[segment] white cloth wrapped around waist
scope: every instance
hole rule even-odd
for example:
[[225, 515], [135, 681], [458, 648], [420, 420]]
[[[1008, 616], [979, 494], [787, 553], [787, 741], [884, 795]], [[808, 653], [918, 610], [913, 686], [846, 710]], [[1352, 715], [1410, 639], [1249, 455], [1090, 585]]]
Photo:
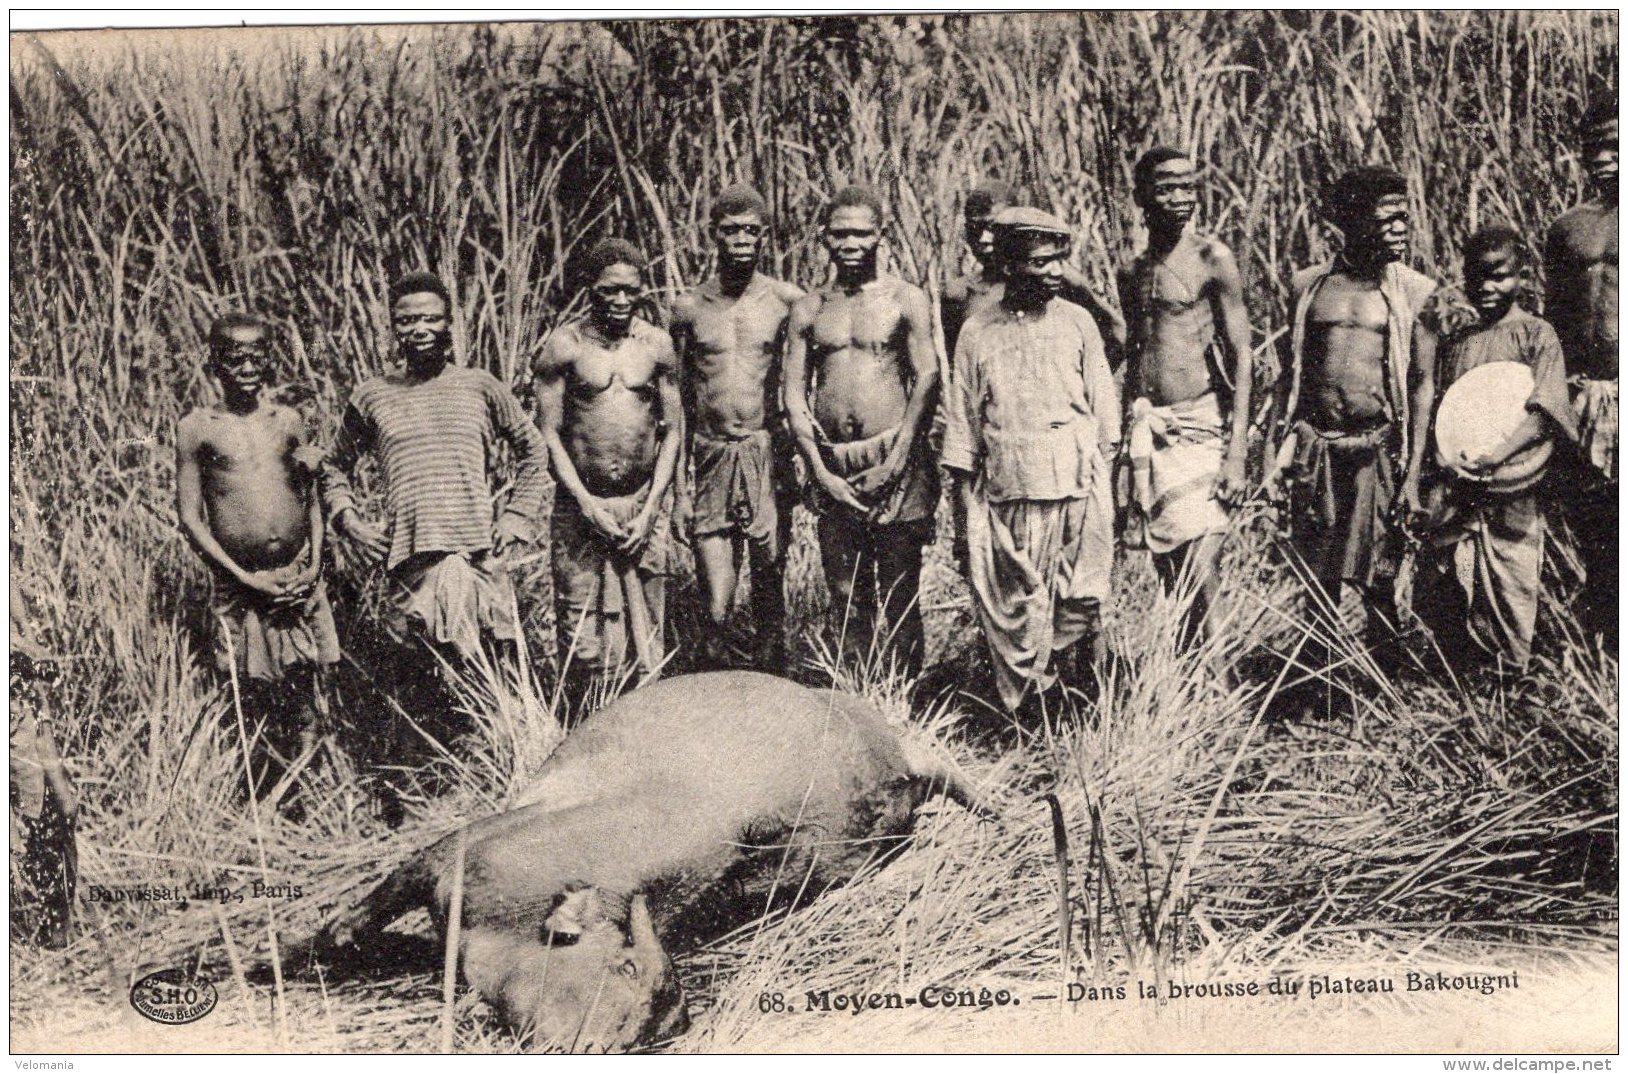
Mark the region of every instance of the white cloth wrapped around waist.
[[1024, 500], [1052, 500], [1083, 496], [1100, 480], [1107, 480], [1107, 467], [1098, 443], [1099, 425], [1094, 415], [1079, 414], [1072, 420], [1039, 427], [1007, 428], [986, 427], [983, 431], [984, 449], [983, 469], [988, 499], [996, 503]]
[[1132, 498], [1144, 518], [1146, 547], [1162, 553], [1209, 533], [1226, 529], [1228, 514], [1215, 495], [1227, 448], [1224, 420], [1217, 395], [1211, 391], [1196, 398], [1158, 407], [1143, 397], [1133, 402], [1126, 449], [1132, 468]]

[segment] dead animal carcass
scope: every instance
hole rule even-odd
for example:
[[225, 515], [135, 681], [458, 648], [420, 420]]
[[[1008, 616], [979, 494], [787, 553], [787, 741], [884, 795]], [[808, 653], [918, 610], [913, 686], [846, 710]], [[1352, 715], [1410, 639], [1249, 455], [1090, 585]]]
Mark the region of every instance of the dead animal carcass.
[[916, 808], [935, 790], [977, 809], [967, 785], [931, 751], [911, 748], [865, 699], [746, 671], [679, 676], [633, 692], [595, 714], [562, 743], [512, 810], [467, 825], [411, 858], [352, 910], [342, 914], [299, 950], [299, 958], [364, 958], [378, 932], [410, 910], [426, 906], [443, 939], [461, 846], [463, 875], [460, 952], [463, 975], [517, 1032], [532, 1031], [538, 1043], [585, 1049], [624, 1048], [671, 1037], [686, 1026], [683, 1000], [667, 952], [685, 949], [804, 894], [810, 897], [855, 875], [866, 863], [895, 854], [909, 837]]

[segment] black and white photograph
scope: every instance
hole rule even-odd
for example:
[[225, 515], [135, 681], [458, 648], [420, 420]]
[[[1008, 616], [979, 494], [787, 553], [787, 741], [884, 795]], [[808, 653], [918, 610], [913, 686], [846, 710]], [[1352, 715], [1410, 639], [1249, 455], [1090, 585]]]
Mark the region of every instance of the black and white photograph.
[[10, 29], [9, 1047], [23, 1070], [72, 1070], [75, 1056], [888, 1053], [1565, 1055], [1604, 1071], [1619, 1045], [1618, 10], [1199, 9], [443, 20], [406, 11], [205, 26]]

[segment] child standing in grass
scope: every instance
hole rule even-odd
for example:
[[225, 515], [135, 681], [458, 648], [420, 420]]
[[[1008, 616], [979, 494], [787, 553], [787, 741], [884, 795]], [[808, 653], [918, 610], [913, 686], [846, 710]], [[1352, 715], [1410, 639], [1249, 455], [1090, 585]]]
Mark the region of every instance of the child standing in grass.
[[1529, 263], [1520, 236], [1507, 226], [1490, 226], [1473, 234], [1465, 252], [1465, 290], [1478, 318], [1474, 324], [1447, 337], [1439, 354], [1437, 380], [1442, 392], [1473, 369], [1491, 362], [1516, 362], [1530, 368], [1534, 382], [1522, 423], [1501, 442], [1460, 465], [1462, 473], [1444, 471], [1428, 495], [1429, 527], [1416, 583], [1419, 608], [1455, 661], [1469, 654], [1463, 637], [1513, 671], [1523, 671], [1530, 655], [1539, 600], [1546, 523], [1543, 505], [1535, 488], [1512, 492], [1493, 492], [1482, 479], [1549, 439], [1577, 440], [1576, 419], [1568, 398], [1564, 361], [1558, 335], [1549, 323], [1522, 310], [1516, 300]]
[[[312, 456], [302, 415], [268, 397], [267, 327], [247, 314], [230, 313], [215, 322], [209, 336], [209, 366], [222, 388], [223, 402], [195, 409], [180, 422], [177, 438], [177, 501], [179, 518], [188, 538], [213, 571], [216, 666], [225, 674], [233, 668], [252, 723], [261, 722], [272, 763], [262, 775], [307, 760], [319, 741], [321, 718], [325, 713], [324, 671], [339, 661], [339, 644], [321, 573], [323, 523], [313, 484]], [[269, 778], [258, 784], [250, 777], [255, 794], [266, 788]]]

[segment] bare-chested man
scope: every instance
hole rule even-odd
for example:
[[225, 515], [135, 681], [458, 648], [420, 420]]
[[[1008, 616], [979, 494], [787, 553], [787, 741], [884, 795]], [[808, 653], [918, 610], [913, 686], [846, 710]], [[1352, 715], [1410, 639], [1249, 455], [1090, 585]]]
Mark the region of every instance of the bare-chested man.
[[683, 438], [682, 403], [672, 342], [665, 331], [636, 316], [635, 307], [642, 297], [644, 256], [628, 242], [611, 238], [587, 253], [580, 273], [588, 289], [589, 313], [556, 329], [535, 367], [540, 424], [557, 479], [552, 538], [558, 633], [562, 669], [574, 684], [585, 685], [597, 677], [618, 686], [624, 671], [637, 670], [641, 682], [656, 679], [663, 664], [670, 491]]
[[217, 319], [209, 335], [210, 368], [222, 388], [222, 403], [193, 410], [179, 424], [177, 439], [177, 507], [182, 529], [212, 571], [216, 663], [223, 674], [234, 670], [248, 708], [267, 723], [263, 733], [277, 771], [316, 748], [325, 710], [323, 672], [339, 660], [340, 648], [321, 572], [324, 527], [313, 480], [315, 456], [307, 446], [306, 421], [296, 410], [268, 399], [267, 329], [259, 320], [236, 312]]
[[1214, 618], [1219, 582], [1215, 568], [1227, 521], [1227, 507], [1244, 496], [1252, 370], [1248, 323], [1240, 271], [1227, 245], [1190, 227], [1196, 204], [1196, 174], [1193, 162], [1182, 150], [1157, 146], [1143, 155], [1134, 168], [1134, 195], [1149, 228], [1149, 247], [1121, 274], [1120, 293], [1130, 331], [1125, 396], [1132, 400], [1126, 437], [1133, 478], [1131, 511], [1137, 525], [1127, 527], [1127, 543], [1138, 538], [1153, 552], [1155, 567], [1168, 590], [1184, 578], [1196, 590], [1183, 641]]
[[[804, 295], [800, 289], [761, 273], [756, 267], [768, 231], [768, 205], [750, 186], [734, 186], [719, 194], [710, 214], [718, 256], [718, 275], [688, 292], [677, 304], [671, 333], [681, 361], [695, 470], [693, 527], [698, 577], [707, 600], [710, 628], [700, 640], [702, 666], [716, 668], [753, 662], [764, 671], [783, 672], [785, 661], [783, 569], [795, 495], [795, 478], [781, 392], [781, 363], [791, 306]], [[751, 609], [757, 635], [756, 651], [748, 659], [728, 633], [731, 606], [746, 556], [750, 557]]]
[[1360, 167], [1342, 175], [1329, 192], [1327, 214], [1344, 235], [1344, 247], [1334, 262], [1305, 270], [1294, 276], [1290, 346], [1291, 374], [1287, 413], [1292, 424], [1294, 540], [1297, 551], [1333, 606], [1340, 606], [1342, 586], [1350, 586], [1361, 600], [1372, 633], [1384, 637], [1382, 619], [1394, 617], [1394, 582], [1401, 551], [1396, 514], [1419, 515], [1419, 478], [1432, 402], [1437, 326], [1428, 305], [1438, 282], [1406, 266], [1410, 222], [1405, 178], [1386, 167]]
[[1569, 483], [1570, 502], [1565, 505], [1587, 576], [1578, 612], [1586, 628], [1606, 632], [1614, 644], [1617, 615], [1618, 574], [1617, 455], [1619, 381], [1618, 357], [1618, 114], [1615, 96], [1592, 105], [1582, 121], [1583, 159], [1595, 196], [1561, 216], [1551, 228], [1545, 250], [1547, 294], [1545, 314], [1561, 339], [1574, 408], [1580, 413], [1580, 473]]
[[846, 658], [861, 660], [894, 657], [909, 674], [919, 671], [923, 654], [923, 627], [917, 599], [922, 549], [931, 538], [938, 491], [937, 471], [926, 449], [929, 410], [939, 385], [928, 301], [921, 288], [878, 272], [878, 247], [886, 218], [879, 197], [867, 187], [849, 187], [838, 193], [825, 209], [824, 240], [835, 269], [835, 280], [794, 306], [785, 363], [785, 391], [789, 419], [810, 472], [821, 550], [838, 633]]

